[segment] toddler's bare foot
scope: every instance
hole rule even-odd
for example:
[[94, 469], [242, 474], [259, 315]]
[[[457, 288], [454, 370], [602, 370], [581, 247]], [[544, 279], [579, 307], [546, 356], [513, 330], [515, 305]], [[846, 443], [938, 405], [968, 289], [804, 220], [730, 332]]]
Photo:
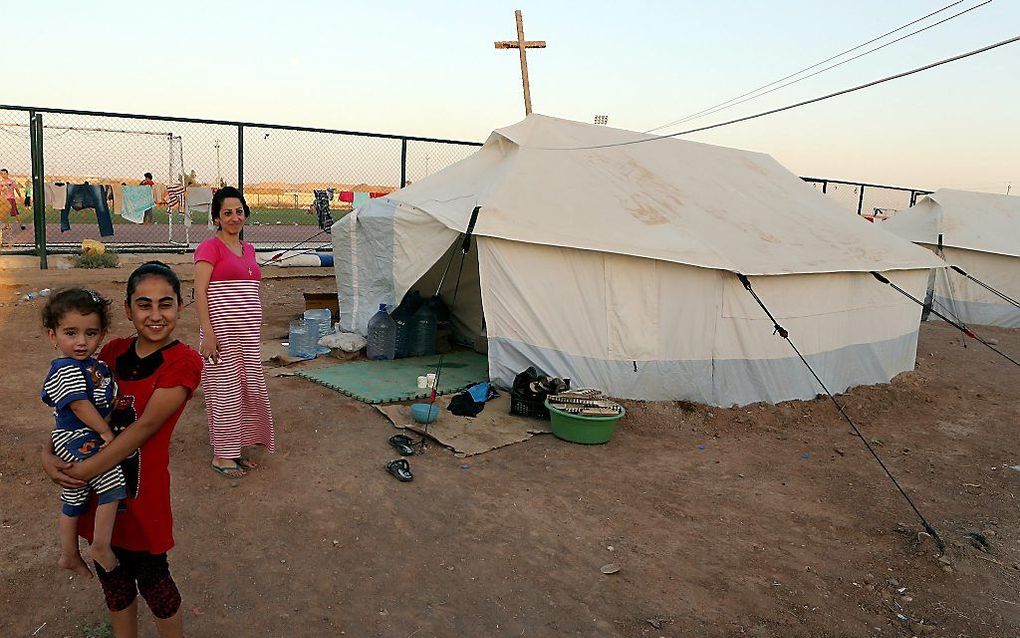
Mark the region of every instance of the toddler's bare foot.
[[116, 556], [110, 547], [99, 547], [92, 545], [89, 550], [91, 558], [103, 568], [107, 572], [111, 572], [118, 566], [119, 562]]
[[79, 554], [62, 555], [58, 561], [58, 566], [64, 569], [70, 570], [76, 573], [81, 577], [90, 579], [94, 577], [87, 565]]

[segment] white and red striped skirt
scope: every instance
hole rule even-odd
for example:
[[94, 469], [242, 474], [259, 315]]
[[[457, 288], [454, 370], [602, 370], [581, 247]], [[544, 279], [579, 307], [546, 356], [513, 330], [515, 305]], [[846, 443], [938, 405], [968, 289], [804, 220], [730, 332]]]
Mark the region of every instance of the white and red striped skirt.
[[271, 409], [262, 362], [261, 349], [262, 308], [258, 280], [231, 280], [210, 282], [208, 296], [210, 320], [219, 346], [220, 360], [218, 364], [204, 363], [202, 374], [202, 384], [209, 425], [210, 439], [214, 455], [221, 458], [239, 458], [244, 447], [262, 445], [270, 452], [275, 451], [275, 436]]

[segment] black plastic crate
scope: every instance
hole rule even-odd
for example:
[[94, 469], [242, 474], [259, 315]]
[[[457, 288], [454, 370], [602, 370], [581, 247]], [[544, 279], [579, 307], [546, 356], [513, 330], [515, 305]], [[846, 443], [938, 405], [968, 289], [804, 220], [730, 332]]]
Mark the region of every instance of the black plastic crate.
[[529, 396], [527, 397], [512, 390], [510, 405], [510, 413], [514, 415], [545, 420], [550, 420], [550, 415], [548, 410], [544, 404], [544, 397], [536, 399]]

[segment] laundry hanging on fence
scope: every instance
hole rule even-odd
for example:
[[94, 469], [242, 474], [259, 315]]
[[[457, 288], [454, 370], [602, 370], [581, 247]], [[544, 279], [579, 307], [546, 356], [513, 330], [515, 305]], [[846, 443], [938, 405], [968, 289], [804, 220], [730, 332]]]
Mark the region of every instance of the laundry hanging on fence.
[[188, 187], [186, 191], [186, 205], [187, 209], [186, 220], [187, 224], [193, 219], [195, 212], [205, 216], [207, 220], [207, 228], [213, 228], [211, 213], [211, 205], [213, 193], [212, 189], [208, 187]]
[[143, 223], [145, 212], [154, 207], [154, 200], [151, 186], [124, 186], [122, 191], [123, 207], [120, 215], [125, 219], [134, 223], [139, 224]]
[[341, 202], [352, 203], [354, 200], [354, 191], [339, 191], [339, 201]]
[[112, 215], [116, 211], [118, 202], [116, 198], [115, 198], [113, 186], [109, 184], [103, 184], [99, 186], [102, 189], [103, 195], [107, 202], [107, 206]]
[[122, 215], [124, 204], [123, 188], [124, 184], [120, 183], [114, 183], [109, 186], [112, 196], [112, 200], [111, 213], [114, 215]]
[[317, 190], [313, 190], [314, 198], [314, 205], [318, 220], [318, 224], [321, 229], [328, 232], [332, 225], [333, 221], [330, 211], [330, 203], [334, 195], [334, 189]]
[[61, 212], [61, 233], [70, 230], [69, 214], [71, 209], [77, 210], [91, 209], [95, 210], [100, 236], [105, 237], [114, 235], [114, 231], [106, 196], [105, 190], [99, 186], [87, 184], [68, 184], [65, 204]]
[[167, 199], [167, 186], [161, 183], [153, 183], [151, 185], [154, 201], [156, 205], [165, 204]]
[[185, 202], [186, 190], [184, 186], [177, 184], [173, 184], [166, 187], [166, 210], [168, 214], [185, 212]]
[[355, 192], [353, 200], [353, 207], [356, 208], [361, 206], [368, 202], [370, 199], [369, 193], [363, 192]]
[[44, 201], [45, 205], [49, 206], [56, 210], [63, 209], [65, 205], [67, 192], [67, 185], [61, 181], [54, 183], [46, 183], [44, 186]]

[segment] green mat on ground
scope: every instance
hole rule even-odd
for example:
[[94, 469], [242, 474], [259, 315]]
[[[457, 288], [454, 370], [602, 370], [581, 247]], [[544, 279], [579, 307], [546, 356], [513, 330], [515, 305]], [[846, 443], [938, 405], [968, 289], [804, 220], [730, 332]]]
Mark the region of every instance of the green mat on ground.
[[[434, 372], [439, 359], [439, 355], [427, 357], [404, 358], [391, 361], [358, 361], [298, 372], [298, 375], [335, 390], [360, 401], [371, 404], [395, 402], [428, 397], [431, 390], [417, 388], [417, 377]], [[439, 382], [439, 394], [455, 393], [486, 379], [488, 374], [487, 356], [471, 351], [464, 351], [442, 355], [443, 366]]]

